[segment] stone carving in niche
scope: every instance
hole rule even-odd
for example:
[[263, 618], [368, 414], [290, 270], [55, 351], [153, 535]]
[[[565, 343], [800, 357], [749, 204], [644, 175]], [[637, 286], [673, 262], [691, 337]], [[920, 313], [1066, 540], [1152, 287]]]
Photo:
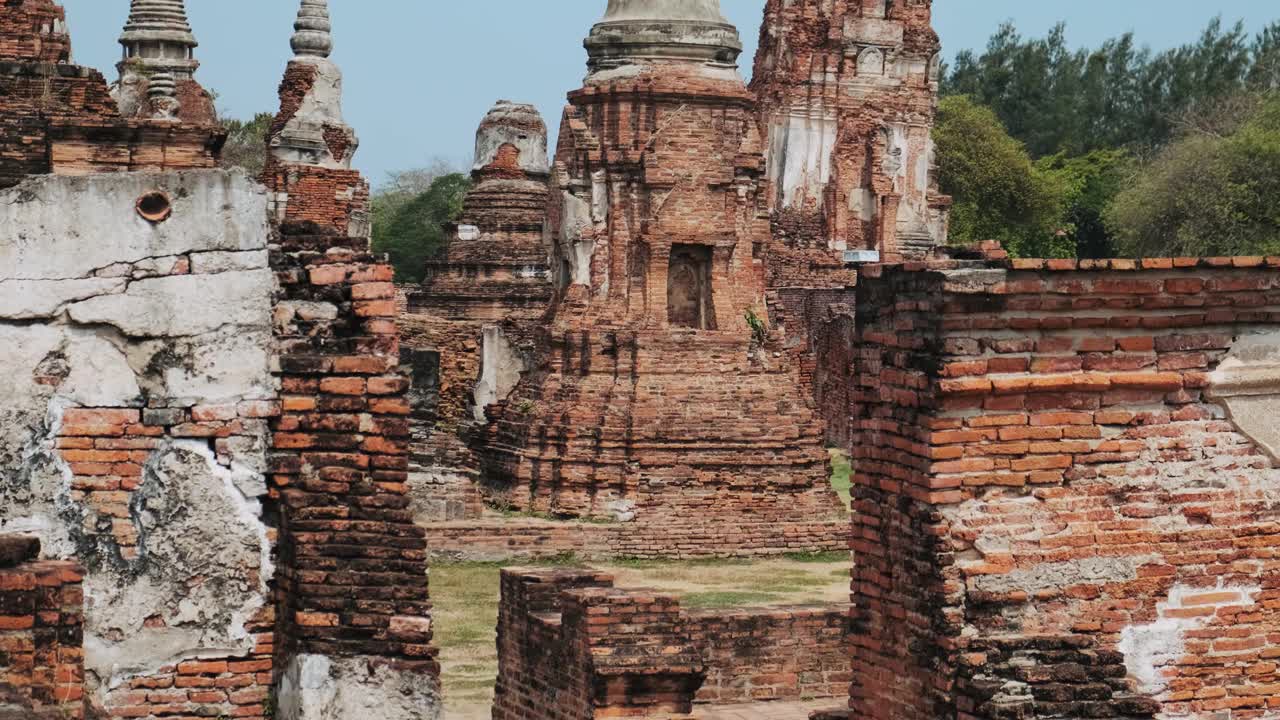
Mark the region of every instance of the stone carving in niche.
[[858, 76], [883, 76], [885, 68], [885, 57], [883, 52], [878, 48], [872, 47], [868, 47], [859, 54], [858, 61]]
[[668, 303], [669, 323], [674, 326], [703, 330], [711, 328], [710, 248], [702, 246], [674, 245], [672, 249], [668, 277]]

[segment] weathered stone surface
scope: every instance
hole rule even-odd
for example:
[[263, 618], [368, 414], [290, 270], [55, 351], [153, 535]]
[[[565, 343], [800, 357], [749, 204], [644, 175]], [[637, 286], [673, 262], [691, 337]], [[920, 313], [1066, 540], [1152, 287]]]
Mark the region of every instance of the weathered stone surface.
[[422, 669], [376, 657], [355, 657], [333, 658], [322, 655], [298, 655], [285, 670], [280, 689], [281, 700], [275, 716], [281, 720], [349, 720], [353, 718], [376, 717], [396, 718], [406, 720], [434, 720], [439, 717], [441, 701], [436, 684], [423, 681]]
[[[271, 304], [276, 282], [264, 263], [268, 234], [264, 193], [241, 176], [218, 171], [173, 174], [39, 178], [5, 191], [4, 218], [13, 232], [0, 237], [0, 288], [6, 288], [0, 311], [0, 354], [9, 372], [0, 376], [0, 390], [9, 399], [0, 415], [0, 530], [32, 533], [43, 539], [48, 557], [75, 558], [86, 566], [85, 663], [92, 702], [110, 707], [123, 701], [134, 682], [173, 682], [175, 663], [213, 656], [252, 658], [264, 612], [269, 616], [270, 545], [259, 502], [266, 493], [266, 424], [253, 403], [271, 402], [277, 393], [269, 369]], [[174, 214], [155, 227], [137, 216], [134, 203], [141, 194], [158, 191], [173, 198]], [[211, 274], [189, 275], [197, 256], [231, 251], [235, 269], [205, 266]]]

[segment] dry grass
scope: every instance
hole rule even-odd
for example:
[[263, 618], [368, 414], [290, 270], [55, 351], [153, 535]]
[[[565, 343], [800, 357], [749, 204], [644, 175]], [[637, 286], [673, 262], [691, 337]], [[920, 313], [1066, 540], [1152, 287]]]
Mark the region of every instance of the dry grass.
[[[687, 562], [621, 561], [592, 565], [615, 575], [619, 587], [650, 588], [679, 595], [684, 606], [692, 608], [718, 608], [848, 601], [850, 560], [840, 554], [747, 561], [699, 561]], [[436, 642], [440, 646], [446, 704], [445, 720], [485, 720], [489, 717], [497, 669], [496, 634], [500, 565], [487, 563], [435, 564], [431, 568], [431, 594], [435, 609]], [[560, 564], [573, 565], [572, 559]]]

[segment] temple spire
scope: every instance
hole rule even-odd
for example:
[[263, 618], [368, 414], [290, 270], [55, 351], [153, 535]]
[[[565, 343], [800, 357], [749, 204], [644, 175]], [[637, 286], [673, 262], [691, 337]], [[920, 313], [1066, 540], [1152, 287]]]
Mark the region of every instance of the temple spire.
[[332, 50], [332, 29], [327, 0], [302, 0], [294, 27], [295, 31], [291, 41], [291, 45], [296, 57], [301, 58], [309, 57], [328, 58]]
[[136, 62], [150, 72], [169, 72], [180, 78], [190, 76], [199, 65], [195, 58], [194, 50], [198, 44], [188, 20], [184, 0], [132, 0], [129, 16], [119, 41], [123, 48], [122, 64]]
[[743, 48], [737, 29], [723, 16], [719, 0], [609, 0], [604, 17], [595, 25], [585, 43], [589, 56], [589, 68], [593, 76], [622, 68], [658, 64], [680, 64], [718, 70], [727, 75], [736, 73], [736, 61]]
[[[189, 22], [184, 0], [131, 0], [130, 12], [119, 42], [122, 47], [122, 58], [117, 67], [120, 76], [111, 91], [123, 115], [128, 118], [146, 118], [159, 117], [200, 124], [210, 124], [216, 122], [216, 111], [212, 97], [193, 77], [200, 64], [194, 54], [198, 44]], [[163, 109], [155, 111], [156, 97]]]

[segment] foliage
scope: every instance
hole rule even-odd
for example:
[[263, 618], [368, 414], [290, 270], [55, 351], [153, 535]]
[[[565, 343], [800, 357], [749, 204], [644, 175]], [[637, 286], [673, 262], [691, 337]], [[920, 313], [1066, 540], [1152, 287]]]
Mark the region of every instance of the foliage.
[[1113, 198], [1117, 195], [1131, 166], [1130, 154], [1121, 150], [1096, 150], [1082, 156], [1068, 157], [1062, 153], [1043, 158], [1036, 162], [1036, 171], [1054, 178], [1054, 185], [1062, 189], [1062, 229], [1070, 240], [1075, 256], [1083, 258], [1106, 258], [1115, 256], [1114, 242], [1104, 222], [1104, 215]]
[[1138, 46], [1132, 33], [1106, 41], [1100, 48], [1072, 50], [1067, 46], [1065, 25], [1058, 25], [1043, 39], [1026, 39], [1009, 22], [999, 27], [980, 56], [970, 51], [960, 52], [943, 80], [943, 95], [966, 95], [994, 110], [1013, 137], [1025, 143], [1034, 158], [1063, 152], [1075, 157], [1097, 149], [1158, 147], [1175, 135], [1179, 117], [1245, 91], [1280, 88], [1280, 22], [1272, 25], [1250, 40], [1240, 22], [1227, 29], [1219, 17], [1209, 24], [1197, 42], [1157, 53]]
[[1132, 256], [1199, 256], [1280, 254], [1280, 141], [1280, 96], [1269, 95], [1242, 119], [1234, 119], [1217, 127], [1200, 127], [1170, 145], [1125, 181], [1125, 187], [1106, 213], [1106, 223], [1115, 235], [1121, 253]]
[[267, 151], [266, 144], [266, 136], [275, 116], [270, 113], [257, 113], [251, 120], [229, 119], [222, 120], [222, 126], [228, 133], [228, 138], [222, 152], [221, 166], [225, 168], [241, 168], [251, 177], [256, 178], [260, 176], [263, 170]]
[[954, 198], [951, 222], [951, 241], [958, 246], [986, 240], [1000, 240], [1012, 255], [1023, 257], [1060, 257], [1074, 254], [1074, 247], [1064, 225], [1066, 184], [1059, 173], [1044, 172], [1036, 167], [1023, 144], [1011, 137], [992, 111], [963, 96], [953, 96], [941, 101], [934, 133], [941, 189]]
[[764, 345], [768, 339], [768, 328], [766, 324], [756, 313], [754, 308], [749, 308], [745, 313], [745, 319], [752, 333], [752, 341], [758, 345]]
[[[375, 251], [388, 253], [395, 269], [397, 282], [420, 282], [424, 276], [426, 260], [443, 249], [447, 243], [446, 226], [457, 220], [461, 213], [465, 196], [471, 186], [470, 178], [460, 173], [430, 175], [425, 171], [411, 171], [413, 180], [406, 180], [410, 175], [400, 174], [401, 182], [395, 182], [372, 197], [373, 247]], [[426, 189], [415, 193], [425, 183]]]

